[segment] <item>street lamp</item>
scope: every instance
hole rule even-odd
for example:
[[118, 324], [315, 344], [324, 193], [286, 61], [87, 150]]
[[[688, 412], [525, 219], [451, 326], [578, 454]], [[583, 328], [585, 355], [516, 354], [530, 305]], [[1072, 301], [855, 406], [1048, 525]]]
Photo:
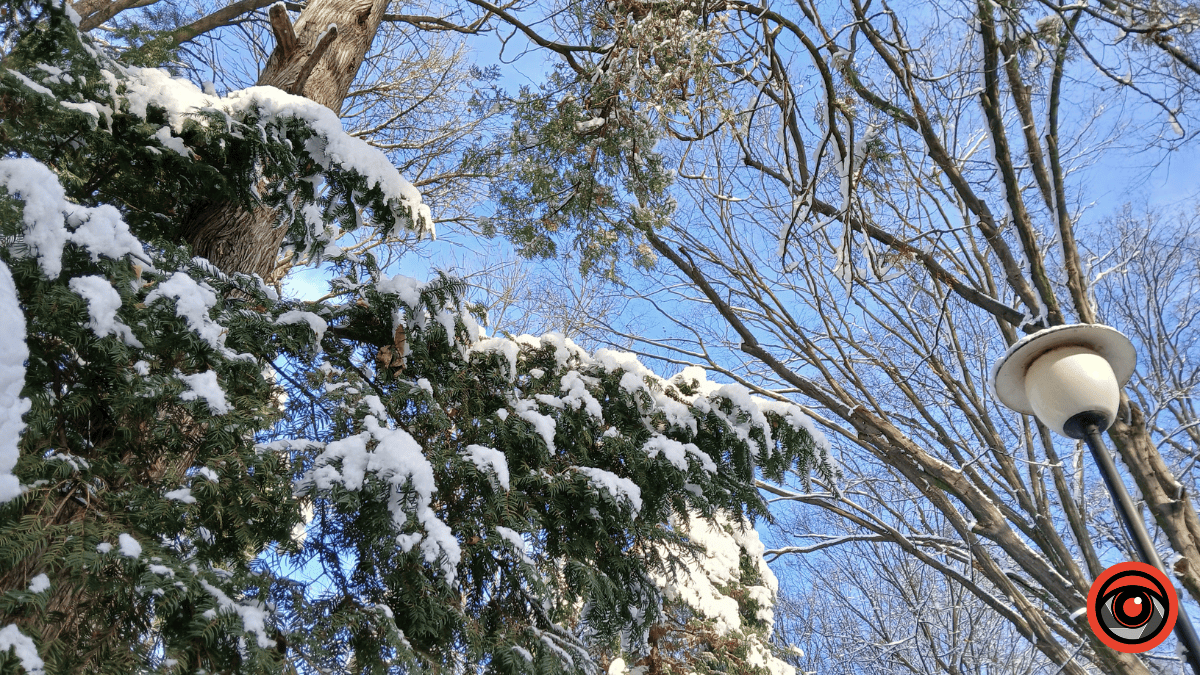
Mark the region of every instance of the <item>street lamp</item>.
[[[1135, 349], [1127, 337], [1113, 328], [1092, 324], [1074, 324], [1054, 327], [1035, 333], [1014, 344], [993, 367], [992, 380], [995, 394], [1001, 403], [1018, 412], [1034, 415], [1053, 432], [1075, 439], [1083, 439], [1087, 444], [1142, 561], [1166, 572], [1143, 522], [1126, 489], [1100, 434], [1111, 426], [1116, 418], [1121, 388], [1132, 374], [1136, 361]], [[1180, 601], [1175, 631], [1186, 652], [1186, 657], [1195, 675], [1200, 675], [1200, 640]]]

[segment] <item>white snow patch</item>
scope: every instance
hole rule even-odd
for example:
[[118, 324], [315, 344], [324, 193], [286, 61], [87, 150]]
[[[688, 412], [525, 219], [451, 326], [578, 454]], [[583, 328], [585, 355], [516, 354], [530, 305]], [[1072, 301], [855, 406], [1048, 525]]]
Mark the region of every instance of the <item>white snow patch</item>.
[[275, 646], [276, 642], [268, 636], [267, 621], [271, 613], [261, 601], [253, 600], [247, 603], [241, 603], [233, 601], [220, 589], [201, 579], [199, 584], [217, 600], [218, 612], [223, 613], [230, 612], [238, 614], [242, 620], [244, 632], [257, 634], [257, 643], [260, 648], [269, 649]]
[[231, 409], [227, 399], [217, 380], [216, 372], [211, 370], [191, 375], [179, 375], [180, 379], [188, 386], [189, 390], [181, 393], [180, 398], [186, 401], [194, 400], [200, 398], [205, 400], [213, 414], [219, 415], [228, 413]]
[[[301, 495], [312, 487], [328, 491], [335, 483], [351, 490], [360, 490], [369, 471], [391, 485], [389, 505], [395, 527], [400, 530], [407, 521], [409, 511], [414, 512], [426, 535], [399, 534], [396, 541], [406, 552], [419, 541], [425, 560], [430, 563], [440, 563], [443, 572], [450, 582], [456, 577], [456, 567], [461, 558], [461, 548], [449, 527], [438, 518], [431, 505], [432, 495], [437, 489], [433, 468], [425, 457], [421, 446], [406, 430], [381, 428], [376, 418], [368, 416], [364, 421], [367, 431], [328, 444], [296, 487]], [[373, 452], [367, 449], [367, 443], [372, 439], [378, 442]], [[340, 469], [331, 464], [339, 459], [341, 464]]]
[[127, 557], [138, 558], [142, 552], [142, 546], [137, 540], [127, 533], [123, 533], [119, 535], [118, 541], [121, 554]]
[[37, 652], [36, 646], [32, 639], [21, 632], [16, 624], [9, 624], [0, 630], [0, 651], [6, 652], [12, 649], [18, 660], [28, 675], [44, 675], [44, 663]]
[[178, 501], [187, 504], [191, 504], [196, 503], [197, 500], [192, 496], [190, 488], [179, 488], [179, 489], [167, 492], [163, 497], [169, 500]]
[[274, 322], [278, 325], [284, 325], [300, 323], [307, 323], [316, 337], [315, 343], [318, 351], [321, 349], [321, 343], [324, 333], [328, 327], [327, 321], [321, 317], [311, 312], [301, 311], [288, 311], [280, 316]]
[[557, 451], [554, 440], [556, 425], [556, 419], [537, 412], [536, 407], [536, 402], [526, 399], [521, 399], [514, 402], [513, 407], [518, 416], [530, 423], [543, 440], [548, 450], [552, 455]]
[[[145, 253], [139, 242], [131, 234], [115, 208], [107, 204], [92, 209], [66, 201], [65, 193], [55, 174], [39, 162], [29, 158], [0, 159], [0, 186], [5, 187], [11, 197], [24, 202], [22, 220], [25, 226], [22, 238], [24, 243], [37, 258], [44, 274], [53, 280], [60, 274], [63, 249], [68, 240], [86, 248], [95, 261], [100, 254], [114, 259], [129, 254], [145, 260]], [[67, 223], [76, 228], [74, 232], [68, 231]]]
[[196, 332], [206, 342], [218, 351], [224, 351], [224, 328], [211, 319], [209, 312], [217, 303], [216, 291], [206, 284], [200, 283], [185, 273], [177, 271], [170, 277], [159, 284], [145, 299], [145, 304], [149, 305], [160, 298], [171, 298], [176, 300], [176, 315], [185, 320], [190, 329]]
[[497, 450], [485, 446], [472, 444], [465, 448], [465, 456], [482, 472], [491, 471], [495, 473], [497, 481], [505, 491], [510, 490], [510, 476], [505, 454]]
[[25, 363], [29, 356], [25, 335], [25, 321], [16, 293], [15, 283], [7, 266], [0, 260], [0, 316], [6, 317], [9, 325], [8, 329], [0, 333], [0, 504], [12, 500], [21, 494], [20, 482], [12, 472], [19, 457], [18, 441], [25, 428], [22, 416], [31, 408], [31, 400], [20, 396], [25, 380]]
[[639, 487], [629, 479], [620, 477], [613, 473], [602, 469], [590, 467], [576, 467], [571, 468], [586, 475], [593, 486], [607, 491], [616, 499], [623, 498], [629, 503], [635, 516], [639, 513], [642, 506], [642, 502]]
[[29, 586], [28, 591], [34, 593], [40, 593], [50, 588], [50, 582], [48, 577], [45, 573], [41, 573], [32, 578]]
[[116, 319], [116, 313], [122, 305], [122, 300], [118, 292], [105, 278], [95, 275], [71, 278], [68, 285], [71, 290], [86, 300], [88, 304], [89, 320], [88, 327], [99, 336], [114, 335], [118, 336], [129, 346], [139, 348], [144, 347], [133, 334], [130, 328]]

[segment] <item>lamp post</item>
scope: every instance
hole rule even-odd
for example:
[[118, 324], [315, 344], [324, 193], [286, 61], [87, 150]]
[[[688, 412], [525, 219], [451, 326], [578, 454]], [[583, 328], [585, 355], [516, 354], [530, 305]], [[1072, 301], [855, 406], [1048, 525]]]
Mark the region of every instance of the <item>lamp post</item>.
[[[1018, 412], [1034, 415], [1051, 430], [1061, 435], [1086, 442], [1142, 562], [1167, 572], [1150, 536], [1121, 479], [1100, 434], [1115, 422], [1120, 396], [1120, 389], [1132, 374], [1136, 361], [1136, 351], [1126, 336], [1111, 327], [1091, 324], [1056, 326], [1031, 335], [1013, 345], [994, 366], [992, 376], [994, 391], [1001, 403]], [[1175, 631], [1186, 653], [1186, 659], [1195, 675], [1200, 675], [1200, 639], [1180, 601]]]

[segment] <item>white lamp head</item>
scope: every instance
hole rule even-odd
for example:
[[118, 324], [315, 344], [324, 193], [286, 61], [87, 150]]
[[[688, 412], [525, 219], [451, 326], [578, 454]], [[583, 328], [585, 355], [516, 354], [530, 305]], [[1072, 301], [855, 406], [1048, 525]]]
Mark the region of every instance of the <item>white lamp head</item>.
[[1103, 431], [1115, 421], [1121, 388], [1132, 374], [1136, 363], [1136, 353], [1130, 340], [1117, 330], [1097, 324], [1076, 324], [1053, 327], [1031, 335], [1014, 344], [993, 366], [992, 383], [995, 395], [1005, 406], [1022, 413], [1036, 415], [1040, 421], [1056, 433], [1073, 438], [1081, 438], [1086, 425], [1093, 422]]

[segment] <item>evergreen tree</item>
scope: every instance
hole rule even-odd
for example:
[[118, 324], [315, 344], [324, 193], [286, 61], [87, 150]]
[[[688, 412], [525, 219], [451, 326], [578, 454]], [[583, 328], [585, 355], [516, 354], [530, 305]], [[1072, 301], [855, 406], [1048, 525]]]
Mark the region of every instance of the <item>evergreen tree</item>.
[[[596, 672], [595, 652], [642, 654], [663, 611], [661, 577], [692, 554], [681, 519], [727, 515], [735, 521], [767, 515], [752, 485], [756, 474], [832, 472], [798, 408], [751, 398], [740, 386], [709, 387], [692, 373], [664, 381], [627, 354], [603, 350], [590, 355], [561, 337], [485, 338], [462, 301], [463, 283], [441, 275], [428, 282], [384, 275], [371, 257], [346, 254], [333, 242], [356, 228], [429, 230], [428, 210], [382, 154], [344, 133], [334, 113], [310, 100], [260, 86], [218, 97], [158, 70], [123, 65], [79, 34], [69, 8], [9, 0], [0, 66], [0, 305], [11, 322], [0, 348], [0, 672], [397, 672], [444, 669], [502, 673]], [[222, 273], [184, 244], [186, 213], [201, 199], [274, 209], [285, 246], [340, 270], [329, 301], [284, 302], [256, 276]]]

